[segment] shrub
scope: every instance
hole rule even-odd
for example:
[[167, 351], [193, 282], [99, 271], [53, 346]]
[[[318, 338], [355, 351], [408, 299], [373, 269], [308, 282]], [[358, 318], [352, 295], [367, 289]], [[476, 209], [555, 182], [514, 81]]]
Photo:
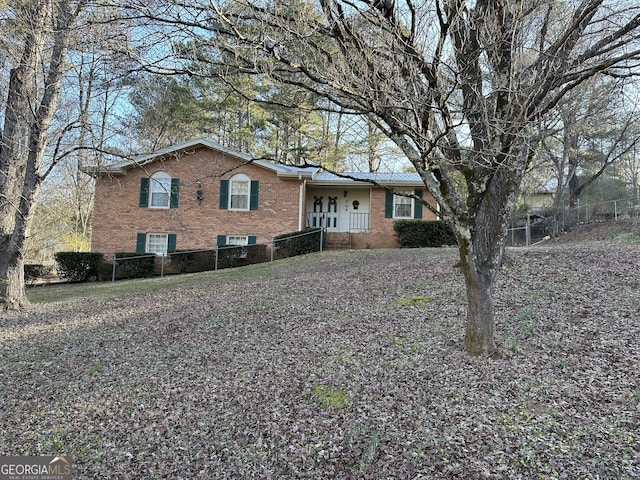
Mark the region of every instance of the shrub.
[[215, 251], [211, 250], [207, 250], [203, 251], [177, 251], [169, 254], [170, 262], [170, 266], [172, 270], [178, 273], [191, 273], [212, 270], [215, 268]]
[[99, 281], [111, 281], [113, 273], [113, 263], [108, 261], [101, 261], [98, 266], [98, 270], [97, 279]]
[[260, 263], [264, 262], [268, 260], [267, 255], [267, 244], [254, 244], [244, 247], [246, 250], [246, 265], [251, 264]]
[[71, 281], [82, 282], [88, 281], [89, 279], [98, 277], [98, 266], [103, 258], [103, 254], [91, 252], [59, 252], [55, 254], [55, 259], [58, 265], [58, 273], [61, 277]]
[[28, 284], [32, 284], [37, 279], [45, 276], [51, 273], [53, 267], [48, 265], [40, 264], [24, 264], [24, 270], [25, 282]]
[[134, 252], [119, 252], [115, 254], [117, 260], [116, 269], [116, 278], [120, 279], [141, 278], [148, 278], [153, 276], [154, 271], [155, 255], [153, 254], [142, 254]]
[[321, 228], [308, 228], [304, 230], [279, 235], [274, 238], [276, 250], [281, 257], [290, 257], [320, 251], [320, 237], [323, 233]]
[[440, 247], [444, 245], [456, 245], [457, 241], [450, 227], [446, 222], [442, 221], [404, 220], [399, 220], [394, 222], [394, 230], [398, 238], [402, 248]]
[[218, 251], [218, 269], [229, 268], [264, 262], [266, 259], [266, 244], [253, 244], [255, 245], [239, 246], [219, 246]]

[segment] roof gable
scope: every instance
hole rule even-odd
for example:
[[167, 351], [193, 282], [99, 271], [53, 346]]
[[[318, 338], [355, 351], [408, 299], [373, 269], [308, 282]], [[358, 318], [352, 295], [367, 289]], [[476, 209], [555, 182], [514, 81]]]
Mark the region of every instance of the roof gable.
[[272, 171], [280, 176], [297, 176], [301, 174], [309, 176], [318, 168], [298, 167], [277, 164], [263, 159], [256, 159], [249, 155], [230, 149], [210, 140], [202, 138], [199, 138], [163, 148], [148, 154], [138, 155], [130, 159], [113, 164], [97, 167], [86, 167], [85, 172], [94, 175], [108, 174], [123, 175], [130, 169], [147, 165], [159, 160], [187, 151], [203, 147], [235, 158], [243, 162], [249, 163]]
[[363, 185], [410, 186], [420, 186], [424, 185], [419, 173], [384, 173], [348, 172], [334, 173], [325, 171], [315, 166], [298, 166], [279, 164], [263, 159], [257, 159], [247, 154], [236, 151], [204, 138], [197, 138], [160, 149], [148, 154], [139, 155], [127, 160], [106, 166], [84, 168], [85, 173], [96, 176], [105, 174], [116, 175], [125, 175], [128, 170], [146, 165], [179, 153], [203, 147], [235, 158], [243, 162], [261, 167], [276, 173], [277, 177], [288, 178], [305, 178], [310, 184], [319, 185], [340, 185], [356, 183]]

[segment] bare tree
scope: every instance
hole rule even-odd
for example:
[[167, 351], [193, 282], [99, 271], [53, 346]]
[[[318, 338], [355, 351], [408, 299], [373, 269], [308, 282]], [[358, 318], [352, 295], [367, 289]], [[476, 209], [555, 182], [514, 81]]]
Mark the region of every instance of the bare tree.
[[576, 206], [583, 191], [624, 158], [628, 157], [640, 140], [637, 130], [638, 114], [635, 99], [628, 99], [624, 88], [628, 85], [610, 81], [599, 82], [594, 79], [575, 89], [563, 98], [556, 108], [557, 115], [547, 121], [545, 128], [541, 129], [541, 149], [538, 156], [542, 161], [547, 160], [550, 165], [556, 180], [554, 207], [559, 211], [567, 201], [570, 207]]
[[23, 255], [26, 234], [42, 179], [41, 170], [47, 142], [47, 131], [56, 108], [65, 67], [65, 58], [73, 25], [85, 2], [68, 0], [53, 1], [47, 0], [14, 3], [13, 18], [20, 26], [16, 44], [17, 49], [13, 67], [10, 72], [0, 145], [0, 303], [6, 308], [17, 308], [26, 303], [24, 288]]
[[[199, 69], [192, 63], [182, 71], [205, 75], [239, 72], [260, 75], [325, 96], [333, 105], [368, 117], [405, 153], [438, 203], [457, 236], [468, 301], [465, 347], [470, 354], [491, 355], [495, 350], [492, 289], [503, 256], [506, 225], [520, 183], [530, 157], [529, 139], [535, 122], [551, 112], [563, 96], [595, 75], [628, 76], [638, 73], [640, 6], [621, 0], [546, 0], [518, 1], [510, 0], [358, 1], [322, 0], [311, 2], [296, 0], [273, 2], [243, 0], [179, 2], [166, 0], [149, 3], [135, 0], [126, 5], [137, 18], [143, 16], [163, 27], [156, 31], [155, 42], [169, 41], [163, 52], [177, 51], [171, 43], [188, 37], [193, 48], [189, 63], [201, 59], [200, 51], [208, 51], [208, 62]], [[157, 55], [156, 69], [171, 68]]]
[[[86, 50], [96, 35], [83, 20], [89, 15], [99, 19], [100, 15], [86, 0], [33, 0], [28, 2], [12, 2], [0, 18], [3, 33], [2, 44], [10, 70], [0, 90], [7, 94], [1, 118], [3, 123], [0, 135], [0, 308], [14, 309], [26, 304], [23, 266], [27, 239], [39, 192], [44, 182], [63, 160], [73, 159], [72, 175], [73, 195], [83, 192], [75, 200], [77, 227], [85, 232], [88, 228], [89, 215], [85, 207], [91, 196], [91, 185], [79, 172], [88, 150], [103, 151], [108, 137], [103, 121], [113, 98], [111, 86], [99, 79], [109, 75], [97, 72], [97, 66], [109, 63], [96, 61], [95, 51]], [[110, 28], [107, 32], [111, 43], [122, 36], [123, 29]], [[98, 96], [102, 99], [99, 106], [91, 101]], [[70, 46], [78, 47], [70, 53]], [[64, 85], [65, 95], [60, 97]]]

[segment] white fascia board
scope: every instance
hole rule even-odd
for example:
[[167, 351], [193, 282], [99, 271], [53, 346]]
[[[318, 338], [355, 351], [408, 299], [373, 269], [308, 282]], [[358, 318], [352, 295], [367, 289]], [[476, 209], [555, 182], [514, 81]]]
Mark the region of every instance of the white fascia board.
[[133, 168], [143, 166], [151, 163], [169, 155], [179, 152], [200, 147], [204, 147], [230, 156], [251, 164], [253, 164], [272, 171], [280, 175], [286, 175], [290, 173], [297, 178], [299, 173], [292, 174], [289, 169], [284, 167], [262, 159], [255, 159], [249, 155], [229, 149], [215, 142], [201, 138], [184, 142], [160, 149], [151, 153], [136, 156], [128, 160], [109, 165], [98, 167], [87, 167], [87, 173], [91, 173], [95, 176], [102, 174], [125, 175], [127, 170]]

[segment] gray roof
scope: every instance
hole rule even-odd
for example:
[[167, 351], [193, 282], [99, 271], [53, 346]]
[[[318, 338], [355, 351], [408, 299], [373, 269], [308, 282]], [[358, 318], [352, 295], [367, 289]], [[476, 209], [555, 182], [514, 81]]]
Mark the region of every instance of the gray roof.
[[108, 165], [96, 167], [89, 167], [85, 168], [86, 173], [97, 175], [104, 174], [125, 174], [126, 170], [148, 164], [158, 159], [178, 152], [201, 147], [205, 147], [234, 157], [242, 161], [250, 162], [273, 171], [279, 174], [294, 173], [291, 167], [284, 165], [274, 163], [267, 160], [257, 159], [249, 155], [230, 149], [210, 140], [202, 138], [198, 138], [160, 149], [148, 154], [138, 155], [130, 159], [120, 162]]
[[318, 184], [338, 184], [358, 182], [365, 183], [370, 183], [374, 182], [383, 185], [414, 185], [418, 186], [425, 185], [418, 173], [384, 173], [376, 172], [372, 173], [360, 172], [343, 172], [336, 174], [320, 170], [312, 176], [311, 183]]
[[321, 185], [340, 185], [358, 183], [364, 185], [374, 183], [390, 186], [419, 186], [424, 185], [418, 173], [382, 173], [342, 172], [338, 174], [325, 171], [316, 166], [298, 166], [281, 164], [262, 159], [256, 159], [250, 155], [232, 150], [208, 139], [198, 138], [163, 148], [148, 154], [139, 155], [127, 160], [104, 166], [94, 167], [85, 167], [84, 172], [94, 175], [109, 174], [125, 174], [128, 169], [146, 165], [158, 159], [178, 152], [200, 147], [204, 147], [221, 152], [236, 158], [273, 171], [280, 177], [299, 178], [305, 178], [310, 184]]

